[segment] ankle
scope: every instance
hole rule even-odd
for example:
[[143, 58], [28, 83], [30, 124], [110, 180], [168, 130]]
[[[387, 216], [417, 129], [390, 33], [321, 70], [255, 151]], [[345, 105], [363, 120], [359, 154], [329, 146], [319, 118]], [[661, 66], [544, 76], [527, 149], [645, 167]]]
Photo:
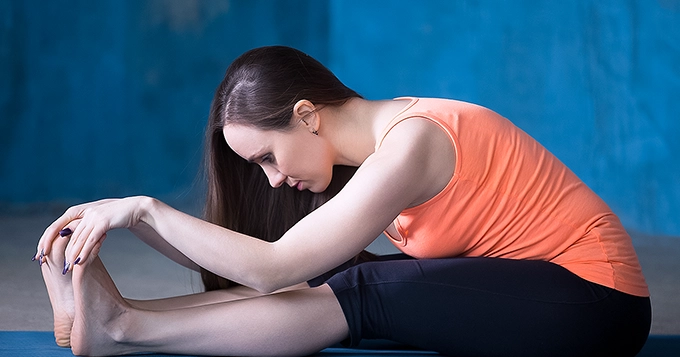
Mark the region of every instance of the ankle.
[[117, 306], [115, 313], [111, 316], [109, 320], [104, 323], [104, 327], [107, 334], [116, 344], [123, 345], [129, 345], [134, 343], [136, 339], [137, 331], [140, 325], [139, 323], [135, 323], [134, 321], [138, 311], [134, 309], [126, 303]]
[[[94, 326], [75, 324], [79, 326], [78, 333], [73, 334], [71, 340], [71, 348], [74, 355], [119, 355], [140, 352], [135, 345], [137, 329], [140, 324], [134, 322], [137, 310], [132, 309], [128, 304], [114, 304], [107, 307], [107, 315], [105, 321], [99, 320], [99, 326], [94, 321]], [[96, 317], [91, 317], [96, 321]]]

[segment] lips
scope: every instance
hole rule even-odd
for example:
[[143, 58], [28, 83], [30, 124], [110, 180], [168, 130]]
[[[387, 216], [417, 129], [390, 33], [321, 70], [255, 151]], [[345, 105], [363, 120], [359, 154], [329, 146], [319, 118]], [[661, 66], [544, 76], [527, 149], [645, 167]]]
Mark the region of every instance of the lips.
[[292, 188], [294, 188], [300, 191], [304, 190], [303, 189], [302, 185], [302, 181], [299, 181], [295, 182], [290, 182], [289, 185]]

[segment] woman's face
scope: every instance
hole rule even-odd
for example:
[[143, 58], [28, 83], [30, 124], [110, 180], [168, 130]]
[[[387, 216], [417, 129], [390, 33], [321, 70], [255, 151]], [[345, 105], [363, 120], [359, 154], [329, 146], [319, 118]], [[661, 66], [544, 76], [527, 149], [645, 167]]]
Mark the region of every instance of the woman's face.
[[309, 190], [313, 192], [323, 192], [328, 186], [332, 177], [333, 157], [328, 147], [323, 139], [311, 133], [304, 125], [300, 124], [288, 131], [261, 130], [253, 127], [239, 124], [226, 124], [223, 129], [223, 134], [228, 145], [240, 156], [250, 162], [260, 165], [267, 176], [272, 187], [278, 187], [285, 183], [299, 190]]

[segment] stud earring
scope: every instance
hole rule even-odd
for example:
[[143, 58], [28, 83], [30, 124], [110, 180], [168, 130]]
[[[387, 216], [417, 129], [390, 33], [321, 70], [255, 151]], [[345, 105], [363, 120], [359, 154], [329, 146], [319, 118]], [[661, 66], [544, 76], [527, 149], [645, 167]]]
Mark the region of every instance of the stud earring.
[[312, 134], [316, 135], [317, 136], [318, 136], [318, 132], [319, 131], [316, 130], [312, 131]]

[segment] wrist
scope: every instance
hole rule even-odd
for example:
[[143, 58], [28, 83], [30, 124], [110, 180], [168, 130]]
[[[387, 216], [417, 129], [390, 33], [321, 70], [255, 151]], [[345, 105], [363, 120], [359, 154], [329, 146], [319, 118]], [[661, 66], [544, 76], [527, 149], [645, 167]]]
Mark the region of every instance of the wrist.
[[145, 196], [137, 197], [138, 201], [137, 208], [138, 210], [137, 215], [139, 223], [145, 223], [152, 226], [153, 219], [155, 210], [156, 210], [159, 202], [157, 199], [151, 197]]

